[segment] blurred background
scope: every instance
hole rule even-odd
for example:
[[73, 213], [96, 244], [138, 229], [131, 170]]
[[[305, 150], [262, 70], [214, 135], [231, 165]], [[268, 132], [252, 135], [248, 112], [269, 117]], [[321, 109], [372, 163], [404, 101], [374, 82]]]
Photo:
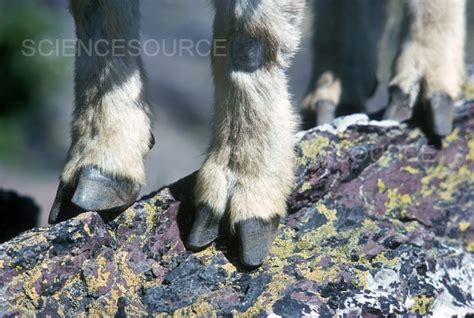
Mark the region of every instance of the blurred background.
[[[0, 0], [0, 190], [13, 190], [34, 199], [41, 212], [39, 223], [44, 226], [58, 185], [58, 179], [70, 142], [69, 131], [73, 102], [73, 67], [74, 57], [70, 54], [60, 54], [25, 56], [22, 52], [24, 39], [32, 39], [36, 41], [49, 39], [53, 45], [75, 38], [73, 21], [68, 11], [66, 0]], [[154, 132], [157, 142], [147, 162], [148, 185], [141, 194], [145, 194], [176, 180], [198, 169], [203, 160], [209, 138], [212, 109], [212, 80], [210, 71], [209, 56], [186, 54], [156, 54], [152, 56], [144, 56], [145, 68], [149, 78], [148, 86], [153, 106], [154, 120]], [[211, 40], [212, 12], [208, 0], [141, 0], [142, 23], [142, 40], [153, 39], [162, 44], [173, 45], [175, 39]], [[311, 16], [309, 10], [304, 25], [302, 47], [289, 73], [291, 88], [295, 106], [301, 101], [307, 89], [311, 75]], [[381, 56], [381, 83], [376, 95], [369, 103], [369, 108], [377, 109], [386, 103], [386, 80], [392, 57], [396, 49], [395, 39], [397, 35], [396, 30], [386, 36]], [[467, 0], [469, 21], [468, 44], [466, 48], [468, 63], [474, 63], [474, 0]], [[6, 213], [5, 209], [14, 209], [0, 203], [0, 213]], [[390, 0], [394, 5], [393, 10], [398, 12], [398, 0]], [[398, 17], [394, 13], [392, 24], [396, 25]]]

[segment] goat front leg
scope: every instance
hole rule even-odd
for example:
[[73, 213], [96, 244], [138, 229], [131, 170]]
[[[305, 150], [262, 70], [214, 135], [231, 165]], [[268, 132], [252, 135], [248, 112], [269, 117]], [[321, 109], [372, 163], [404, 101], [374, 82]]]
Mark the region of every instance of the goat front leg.
[[153, 144], [148, 106], [145, 98], [143, 73], [137, 46], [139, 42], [139, 14], [138, 1], [120, 0], [70, 0], [71, 11], [75, 20], [78, 40], [75, 67], [75, 107], [72, 126], [72, 142], [65, 167], [62, 174], [57, 195], [49, 216], [49, 223], [55, 223], [67, 219], [83, 211], [115, 212], [123, 210], [132, 204], [137, 197], [141, 186], [145, 181], [144, 158]]
[[294, 137], [297, 121], [290, 102], [285, 71], [299, 44], [299, 28], [304, 4], [303, 0], [219, 0], [214, 2], [216, 11], [214, 27], [214, 49], [212, 61], [215, 84], [215, 107], [213, 136], [207, 158], [198, 174], [195, 192], [197, 211], [192, 229], [188, 239], [188, 248], [200, 249], [213, 241], [219, 234], [221, 220], [230, 220], [229, 227], [238, 238], [240, 249], [239, 257], [242, 264], [251, 267], [260, 265], [268, 254], [277, 231], [279, 220], [286, 213], [286, 200], [293, 184], [294, 149]]
[[395, 64], [393, 77], [390, 84], [390, 101], [385, 117], [402, 121], [412, 118], [413, 108], [417, 100], [421, 101], [430, 128], [436, 136], [445, 136], [451, 132], [453, 120], [453, 100], [459, 96], [465, 76], [464, 51], [465, 37], [465, 0], [409, 0], [408, 5], [411, 20], [408, 33]]

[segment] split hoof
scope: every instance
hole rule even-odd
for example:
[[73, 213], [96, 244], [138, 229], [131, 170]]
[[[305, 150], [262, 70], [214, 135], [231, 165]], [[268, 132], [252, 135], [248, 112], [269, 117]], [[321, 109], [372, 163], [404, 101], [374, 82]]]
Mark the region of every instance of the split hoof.
[[429, 98], [425, 105], [425, 110], [427, 115], [429, 127], [431, 129], [432, 133], [439, 137], [444, 137], [448, 135], [452, 132], [453, 128], [454, 112], [454, 107], [453, 102], [451, 98], [448, 94], [441, 92], [436, 92]]
[[192, 228], [187, 240], [187, 247], [194, 251], [198, 251], [202, 249], [214, 241], [219, 235], [219, 226], [220, 220], [215, 215], [210, 208], [204, 205], [200, 205], [197, 209]]
[[254, 218], [241, 221], [236, 224], [236, 233], [238, 237], [240, 250], [239, 256], [241, 264], [247, 267], [252, 268], [260, 266], [268, 255], [278, 230], [279, 221], [279, 217], [275, 217], [268, 221], [264, 221], [258, 218]]
[[405, 93], [398, 87], [394, 87], [390, 89], [389, 98], [389, 104], [386, 111], [384, 115], [384, 119], [389, 120], [396, 120], [400, 122], [404, 122], [410, 120], [413, 115], [413, 108], [410, 99], [410, 95]]

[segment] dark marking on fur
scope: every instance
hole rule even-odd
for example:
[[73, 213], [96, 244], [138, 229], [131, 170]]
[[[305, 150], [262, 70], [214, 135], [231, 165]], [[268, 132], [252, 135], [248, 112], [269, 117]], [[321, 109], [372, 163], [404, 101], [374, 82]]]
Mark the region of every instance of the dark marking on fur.
[[231, 47], [231, 59], [232, 69], [236, 71], [241, 71], [251, 73], [256, 71], [261, 68], [264, 63], [265, 50], [264, 43], [260, 40], [256, 38], [252, 37], [238, 37], [233, 40]]

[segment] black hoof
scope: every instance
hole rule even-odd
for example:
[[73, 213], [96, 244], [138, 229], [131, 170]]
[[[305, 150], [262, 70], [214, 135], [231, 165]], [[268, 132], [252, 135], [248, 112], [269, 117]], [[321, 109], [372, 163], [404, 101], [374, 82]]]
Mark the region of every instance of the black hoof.
[[337, 105], [332, 102], [326, 101], [320, 101], [316, 103], [316, 121], [317, 125], [329, 124], [334, 120], [336, 112], [336, 106]]
[[72, 203], [85, 211], [110, 212], [124, 210], [130, 206], [137, 199], [140, 190], [140, 186], [124, 178], [113, 178], [103, 173], [97, 168], [86, 168], [81, 171], [75, 193], [71, 200]]
[[257, 218], [249, 219], [241, 221], [236, 224], [236, 233], [239, 239], [240, 251], [240, 261], [243, 266], [251, 268], [260, 266], [268, 255], [277, 233], [279, 222], [279, 217], [276, 217], [268, 221], [264, 221]]
[[83, 211], [75, 206], [71, 202], [72, 197], [74, 194], [74, 187], [68, 185], [61, 181], [57, 191], [57, 193], [49, 215], [48, 222], [50, 224], [56, 224], [74, 217], [78, 215]]
[[187, 247], [193, 251], [197, 251], [202, 249], [214, 241], [219, 235], [219, 226], [220, 220], [215, 215], [210, 207], [204, 205], [200, 205], [197, 209], [192, 228], [187, 240]]
[[82, 170], [79, 176], [77, 185], [73, 186], [61, 182], [59, 186], [55, 200], [51, 209], [48, 221], [52, 225], [72, 218], [85, 211], [108, 212], [113, 212], [122, 211], [129, 207], [137, 199], [140, 190], [140, 186], [128, 180], [121, 178], [112, 178], [102, 173], [98, 168], [90, 167]]
[[435, 135], [439, 137], [444, 137], [448, 135], [452, 132], [453, 127], [454, 113], [454, 107], [453, 102], [451, 98], [448, 94], [441, 92], [436, 92], [435, 94], [434, 92], [425, 105], [425, 109], [429, 124], [430, 128]]
[[389, 97], [389, 104], [384, 115], [384, 119], [396, 120], [400, 122], [404, 122], [410, 120], [413, 115], [413, 108], [410, 99], [410, 95], [405, 93], [397, 86], [390, 88]]

